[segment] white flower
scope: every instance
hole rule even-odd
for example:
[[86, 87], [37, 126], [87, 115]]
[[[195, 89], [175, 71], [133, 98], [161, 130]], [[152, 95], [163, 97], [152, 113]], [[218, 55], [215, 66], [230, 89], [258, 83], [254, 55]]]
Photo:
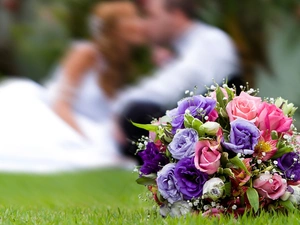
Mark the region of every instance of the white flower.
[[292, 103], [288, 103], [288, 101], [280, 97], [276, 99], [275, 104], [278, 108], [282, 109], [282, 110], [286, 116], [292, 117], [297, 109], [298, 108], [294, 107], [294, 104]]
[[293, 189], [293, 193], [290, 195], [289, 199], [292, 203], [296, 205], [300, 205], [300, 185], [296, 185], [298, 186], [289, 186]]
[[170, 216], [173, 217], [179, 217], [189, 214], [191, 212], [191, 208], [189, 204], [185, 201], [177, 201], [179, 202], [175, 202], [171, 207]]
[[224, 193], [224, 187], [225, 185], [223, 181], [219, 178], [212, 178], [205, 183], [203, 187], [203, 196], [206, 198], [213, 199], [211, 200], [215, 201], [222, 197]]
[[167, 206], [169, 205], [162, 205], [160, 208], [160, 215], [164, 218], [168, 216], [170, 212], [170, 207]]
[[176, 202], [168, 205], [166, 204], [160, 207], [160, 213], [162, 217], [166, 217], [169, 215], [172, 217], [181, 217], [186, 215], [190, 213], [192, 209], [192, 205], [194, 205], [190, 203], [192, 202], [182, 201], [178, 201]]
[[200, 129], [203, 130], [206, 134], [211, 135], [216, 135], [218, 131], [220, 128], [220, 124], [215, 122], [207, 122], [203, 124]]

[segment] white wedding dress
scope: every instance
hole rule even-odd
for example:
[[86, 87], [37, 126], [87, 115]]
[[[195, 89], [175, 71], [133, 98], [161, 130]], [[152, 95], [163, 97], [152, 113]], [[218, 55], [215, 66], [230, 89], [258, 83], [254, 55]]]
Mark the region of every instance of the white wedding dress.
[[74, 103], [74, 109], [76, 120], [84, 134], [88, 137], [83, 138], [51, 110], [51, 102], [57, 93], [57, 88], [62, 78], [62, 70], [58, 69], [55, 74], [53, 79], [47, 87], [42, 86], [29, 80], [12, 80], [4, 82], [0, 87], [0, 171], [45, 173], [108, 167], [134, 167], [133, 162], [124, 158], [119, 154], [117, 146], [113, 139], [111, 126], [112, 122], [111, 103], [106, 97], [97, 84], [98, 71], [92, 69], [86, 73], [77, 92], [76, 99]]

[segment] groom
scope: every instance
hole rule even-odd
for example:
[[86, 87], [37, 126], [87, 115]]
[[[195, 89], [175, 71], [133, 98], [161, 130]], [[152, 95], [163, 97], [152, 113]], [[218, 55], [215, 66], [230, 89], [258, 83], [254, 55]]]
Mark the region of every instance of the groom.
[[228, 79], [230, 84], [234, 83], [238, 88], [242, 82], [239, 77], [240, 71], [240, 67], [238, 58], [235, 47], [228, 35], [219, 29], [208, 25], [196, 19], [197, 11], [196, 0], [144, 0], [138, 2], [145, 14], [147, 34], [152, 44], [164, 46], [168, 46], [175, 51], [175, 57], [151, 76], [139, 82], [137, 86], [128, 88], [121, 93], [117, 101], [115, 109], [119, 117], [120, 130], [126, 135], [127, 142], [123, 142], [122, 149], [125, 154], [134, 155], [136, 148], [130, 142], [136, 140], [142, 135], [146, 135], [148, 133], [132, 126], [130, 120], [139, 123], [150, 123], [152, 119], [162, 116], [167, 109], [175, 106], [177, 101], [183, 97], [186, 90], [193, 91], [194, 87], [197, 86], [197, 93], [204, 93], [206, 90], [205, 85], [212, 84], [212, 80], [221, 85], [224, 78]]

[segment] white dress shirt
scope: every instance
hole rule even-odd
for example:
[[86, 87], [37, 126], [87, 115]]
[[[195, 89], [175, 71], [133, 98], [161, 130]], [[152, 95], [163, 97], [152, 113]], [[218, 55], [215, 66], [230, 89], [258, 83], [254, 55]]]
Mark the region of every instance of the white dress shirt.
[[174, 43], [174, 48], [177, 54], [177, 57], [161, 69], [157, 70], [153, 75], [142, 80], [135, 86], [126, 89], [120, 93], [114, 108], [117, 113], [121, 113], [130, 102], [137, 101], [153, 102], [165, 107], [172, 106], [183, 97], [186, 90], [193, 91], [197, 85], [197, 93], [204, 93], [206, 89], [205, 85], [209, 85], [213, 83], [213, 78], [216, 83], [222, 83], [223, 79], [232, 77], [240, 73], [240, 67], [238, 58], [234, 44], [228, 35], [218, 28], [200, 22], [196, 22], [178, 39]]

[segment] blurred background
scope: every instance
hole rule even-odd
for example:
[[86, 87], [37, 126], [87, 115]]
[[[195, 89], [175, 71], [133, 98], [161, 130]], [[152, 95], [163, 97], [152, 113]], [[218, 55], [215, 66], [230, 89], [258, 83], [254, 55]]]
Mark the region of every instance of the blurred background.
[[[242, 59], [245, 79], [253, 86], [260, 89], [260, 96], [276, 97], [281, 96], [300, 106], [300, 90], [299, 86], [300, 70], [300, 0], [200, 0], [202, 6], [198, 17], [210, 24], [217, 26], [229, 33], [235, 41]], [[87, 25], [87, 18], [91, 7], [100, 0], [0, 0], [0, 77], [15, 76], [27, 77], [39, 82], [47, 78], [61, 57], [71, 41], [83, 39], [88, 36]], [[137, 49], [133, 62], [134, 72], [133, 79], [142, 74], [146, 74], [153, 69], [148, 49]], [[300, 109], [296, 117], [300, 122]]]

